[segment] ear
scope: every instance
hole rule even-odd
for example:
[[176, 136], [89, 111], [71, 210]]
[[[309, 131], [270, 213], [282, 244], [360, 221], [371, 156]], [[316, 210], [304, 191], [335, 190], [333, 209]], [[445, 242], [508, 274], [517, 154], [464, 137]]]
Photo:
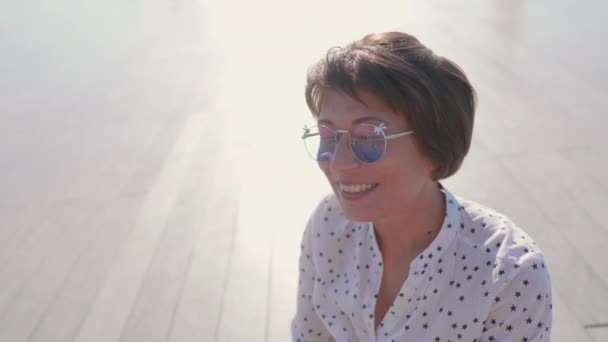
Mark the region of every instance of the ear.
[[423, 156], [423, 160], [424, 166], [429, 175], [435, 170], [439, 168], [439, 164], [430, 157], [425, 152], [420, 145], [416, 139], [413, 139], [414, 145], [418, 152]]
[[427, 169], [429, 173], [430, 174], [439, 168], [438, 167], [435, 163], [430, 163], [427, 167]]
[[426, 157], [425, 159], [424, 157], [425, 168], [430, 175], [433, 171], [434, 171], [439, 168], [439, 167], [438, 163], [434, 161], [430, 158]]

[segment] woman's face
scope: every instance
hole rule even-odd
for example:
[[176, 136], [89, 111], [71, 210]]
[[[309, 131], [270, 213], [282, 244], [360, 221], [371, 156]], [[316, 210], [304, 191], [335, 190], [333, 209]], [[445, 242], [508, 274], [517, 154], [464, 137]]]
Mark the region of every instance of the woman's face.
[[[345, 215], [350, 219], [356, 221], [372, 221], [397, 213], [405, 208], [415, 207], [416, 199], [430, 184], [430, 174], [434, 167], [433, 163], [425, 157], [417, 146], [415, 133], [387, 141], [386, 150], [380, 160], [372, 164], [365, 164], [358, 160], [349, 145], [347, 136], [341, 135], [333, 159], [318, 163], [340, 201]], [[411, 130], [405, 117], [395, 113], [381, 101], [372, 95], [360, 93], [361, 102], [341, 93], [328, 90], [324, 95], [321, 111], [318, 122], [334, 129], [350, 131], [353, 125], [363, 123], [378, 125], [383, 122], [386, 126], [385, 134], [388, 135]]]

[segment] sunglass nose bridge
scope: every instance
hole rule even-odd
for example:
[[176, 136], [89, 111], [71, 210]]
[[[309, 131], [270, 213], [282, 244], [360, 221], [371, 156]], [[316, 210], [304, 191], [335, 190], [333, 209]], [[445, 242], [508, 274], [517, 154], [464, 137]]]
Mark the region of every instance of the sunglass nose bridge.
[[[359, 159], [355, 152], [351, 143], [350, 136], [349, 132], [345, 131], [337, 131], [335, 137], [336, 141], [333, 150], [331, 161], [334, 166], [339, 165], [351, 167], [351, 166], [356, 164]], [[341, 132], [342, 137], [338, 136]]]
[[347, 136], [346, 139], [348, 139], [349, 132], [347, 131], [340, 130], [336, 130], [334, 131], [334, 135], [337, 145], [341, 141], [343, 136], [345, 135]]

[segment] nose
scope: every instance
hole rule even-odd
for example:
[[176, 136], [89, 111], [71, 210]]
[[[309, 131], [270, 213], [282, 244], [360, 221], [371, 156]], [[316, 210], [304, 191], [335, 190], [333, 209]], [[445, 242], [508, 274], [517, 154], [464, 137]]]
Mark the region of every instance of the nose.
[[337, 138], [337, 143], [335, 149], [334, 156], [330, 162], [330, 166], [332, 170], [340, 171], [342, 170], [351, 169], [360, 166], [360, 162], [354, 154], [352, 150], [350, 145], [349, 136], [345, 134], [340, 134]]

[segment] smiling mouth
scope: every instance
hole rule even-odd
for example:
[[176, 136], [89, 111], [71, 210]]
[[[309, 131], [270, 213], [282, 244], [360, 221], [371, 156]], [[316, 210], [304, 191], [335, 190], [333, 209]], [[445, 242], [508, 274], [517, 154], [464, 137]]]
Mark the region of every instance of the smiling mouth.
[[342, 192], [347, 194], [351, 194], [364, 193], [370, 191], [379, 185], [377, 184], [379, 183], [372, 183], [350, 184], [346, 184], [338, 183], [339, 187]]

